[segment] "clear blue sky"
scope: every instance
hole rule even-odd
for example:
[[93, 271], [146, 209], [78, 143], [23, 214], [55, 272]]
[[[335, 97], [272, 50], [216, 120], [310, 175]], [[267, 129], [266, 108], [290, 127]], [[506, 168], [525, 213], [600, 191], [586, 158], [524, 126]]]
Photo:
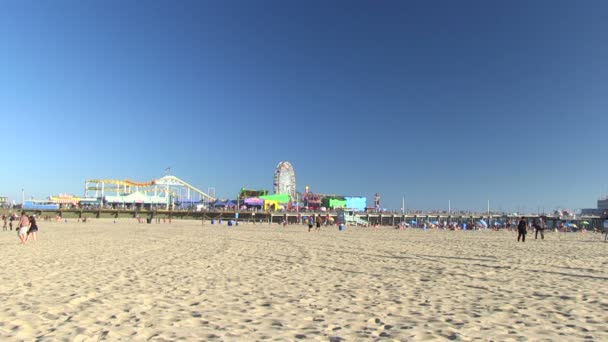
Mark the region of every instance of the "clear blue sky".
[[570, 209], [595, 206], [596, 199], [608, 190], [607, 130], [608, 120], [608, 1], [592, 1], [83, 1], [4, 1], [0, 2], [0, 113], [2, 120], [3, 166], [0, 170], [0, 193], [20, 202], [22, 192], [40, 199], [59, 193], [83, 194], [84, 180], [94, 178], [149, 180], [161, 177], [169, 165], [175, 175], [203, 189], [214, 186], [221, 197], [234, 196], [241, 186], [271, 189], [274, 166], [284, 160], [293, 163], [300, 192], [308, 184], [314, 192], [372, 196], [379, 191], [384, 208], [400, 208], [403, 195], [409, 208], [446, 208], [449, 199], [453, 209], [485, 209], [487, 199], [495, 209], [536, 211], [538, 207]]

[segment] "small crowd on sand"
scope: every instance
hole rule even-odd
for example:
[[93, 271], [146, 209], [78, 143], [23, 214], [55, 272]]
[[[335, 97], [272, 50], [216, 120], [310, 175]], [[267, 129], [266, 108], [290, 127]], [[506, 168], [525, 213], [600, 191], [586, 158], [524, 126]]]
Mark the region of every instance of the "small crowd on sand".
[[[521, 217], [517, 227], [518, 233], [517, 241], [525, 242], [525, 238], [527, 233], [527, 229], [531, 225], [526, 221], [525, 217]], [[539, 232], [541, 236], [541, 240], [544, 240], [544, 231], [546, 228], [546, 224], [542, 218], [537, 218], [533, 220], [532, 225], [535, 231], [535, 238], [537, 240]]]
[[19, 218], [16, 214], [6, 215], [2, 215], [3, 225], [3, 231], [7, 231], [8, 229], [13, 230], [13, 222], [18, 220], [18, 224], [16, 228], [19, 238], [20, 244], [26, 244], [28, 240], [32, 239], [37, 242], [37, 236], [38, 228], [35, 215], [28, 216], [23, 210]]

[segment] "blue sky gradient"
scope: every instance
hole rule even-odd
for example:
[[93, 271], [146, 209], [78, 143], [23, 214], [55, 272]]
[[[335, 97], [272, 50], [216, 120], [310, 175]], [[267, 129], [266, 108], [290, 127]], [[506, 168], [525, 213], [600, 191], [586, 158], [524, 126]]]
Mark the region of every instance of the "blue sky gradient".
[[220, 197], [234, 197], [240, 187], [271, 189], [274, 168], [279, 161], [290, 161], [294, 166], [300, 192], [308, 184], [314, 192], [369, 196], [379, 191], [383, 207], [399, 209], [404, 195], [409, 209], [446, 209], [450, 199], [453, 209], [485, 210], [488, 199], [494, 209], [513, 211], [545, 209], [595, 207], [595, 200], [608, 191], [608, 163], [605, 159], [608, 92], [608, 1], [419, 1], [309, 1], [303, 2], [265, 1], [11, 1], [0, 1], [0, 111], [3, 123], [4, 166], [0, 171], [0, 193], [20, 203], [22, 187], [28, 197], [42, 198], [62, 192], [82, 195], [86, 178], [147, 180], [161, 177], [168, 166], [173, 174], [203, 189], [213, 186]]

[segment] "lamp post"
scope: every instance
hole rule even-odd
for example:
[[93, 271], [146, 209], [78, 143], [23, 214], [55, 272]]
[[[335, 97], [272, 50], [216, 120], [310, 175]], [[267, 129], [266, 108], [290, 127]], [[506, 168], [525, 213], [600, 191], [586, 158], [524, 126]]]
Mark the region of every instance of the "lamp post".
[[240, 208], [240, 191], [238, 195], [237, 193], [237, 202], [236, 211], [235, 211], [237, 214], [236, 213], [236, 218], [238, 218], [238, 212], [239, 212]]

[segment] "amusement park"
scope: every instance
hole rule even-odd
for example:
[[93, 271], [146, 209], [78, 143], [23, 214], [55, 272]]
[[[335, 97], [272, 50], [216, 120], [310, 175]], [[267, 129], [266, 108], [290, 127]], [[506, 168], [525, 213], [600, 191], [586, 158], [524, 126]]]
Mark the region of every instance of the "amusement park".
[[41, 213], [55, 212], [59, 217], [75, 216], [80, 217], [136, 217], [144, 215], [151, 219], [160, 215], [165, 217], [200, 218], [238, 218], [250, 220], [268, 220], [272, 222], [274, 216], [279, 217], [284, 221], [299, 220], [308, 213], [324, 213], [328, 220], [340, 213], [346, 212], [345, 219], [366, 226], [368, 222], [358, 218], [356, 213], [373, 213], [379, 210], [379, 194], [375, 195], [373, 207], [367, 207], [367, 198], [359, 196], [332, 195], [313, 192], [307, 184], [302, 192], [297, 192], [295, 169], [289, 161], [278, 162], [273, 174], [272, 190], [262, 188], [254, 189], [243, 187], [231, 198], [218, 198], [215, 194], [215, 188], [209, 188], [205, 191], [173, 175], [167, 174], [160, 178], [147, 181], [136, 181], [128, 179], [87, 179], [84, 183], [83, 196], [63, 194], [51, 196], [44, 200], [24, 199], [21, 207], [25, 210]]
[[[62, 194], [51, 196], [45, 200], [24, 200], [23, 209], [42, 210], [71, 209], [77, 208], [84, 209], [158, 210], [170, 210], [203, 211], [208, 210], [241, 211], [322, 211], [347, 208], [358, 211], [372, 210], [366, 206], [367, 201], [366, 197], [328, 195], [312, 192], [309, 186], [304, 186], [304, 193], [297, 192], [295, 171], [290, 162], [279, 162], [274, 171], [272, 192], [267, 189], [253, 189], [241, 188], [236, 198], [220, 199], [215, 197], [215, 188], [210, 188], [206, 192], [173, 175], [166, 175], [158, 179], [143, 182], [126, 179], [87, 179], [84, 185], [84, 197]], [[375, 207], [379, 207], [379, 198], [376, 194]]]

